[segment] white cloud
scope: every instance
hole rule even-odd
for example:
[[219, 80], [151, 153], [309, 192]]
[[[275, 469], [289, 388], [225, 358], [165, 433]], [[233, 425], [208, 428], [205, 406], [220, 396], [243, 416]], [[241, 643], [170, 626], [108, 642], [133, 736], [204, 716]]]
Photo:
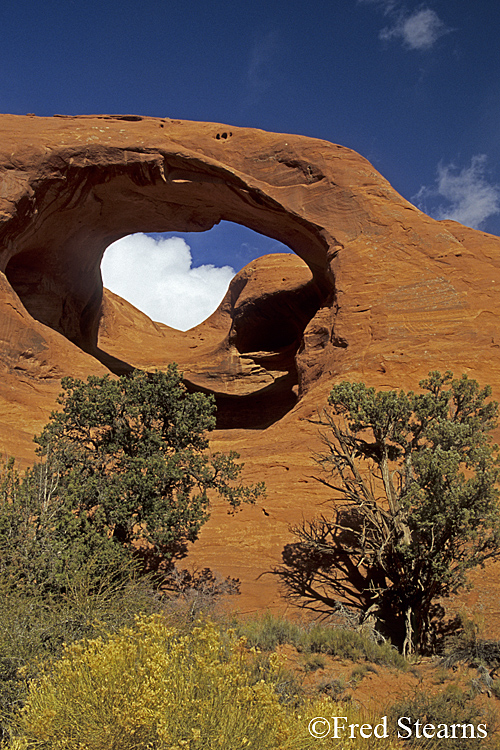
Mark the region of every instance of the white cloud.
[[375, 6], [391, 19], [391, 25], [381, 30], [378, 37], [385, 41], [399, 38], [408, 49], [424, 51], [430, 49], [440, 37], [453, 30], [447, 27], [434, 10], [422, 6], [410, 13], [400, 0], [357, 0], [361, 4], [370, 4]]
[[121, 238], [106, 249], [101, 266], [104, 286], [130, 302], [154, 320], [181, 330], [186, 330], [205, 320], [217, 307], [222, 299], [235, 272], [230, 266], [218, 267], [211, 265], [192, 267], [192, 257], [190, 248], [182, 238], [176, 237], [156, 240], [148, 235], [140, 233]]
[[431, 48], [439, 38], [450, 31], [440, 19], [436, 13], [430, 9], [422, 9], [414, 12], [409, 16], [402, 14], [392, 26], [384, 29], [380, 32], [379, 37], [384, 40], [389, 40], [393, 38], [401, 38], [403, 42], [409, 49], [418, 50], [427, 50]]
[[[500, 213], [500, 186], [489, 182], [486, 175], [487, 156], [482, 154], [472, 157], [470, 166], [459, 170], [452, 164], [446, 165], [440, 164], [437, 171], [438, 175], [435, 187], [429, 188], [424, 186], [412, 200], [422, 209], [438, 219], [451, 219], [473, 228], [479, 228], [490, 217]], [[441, 204], [429, 212], [425, 204], [427, 200], [435, 201], [444, 198], [447, 204]]]

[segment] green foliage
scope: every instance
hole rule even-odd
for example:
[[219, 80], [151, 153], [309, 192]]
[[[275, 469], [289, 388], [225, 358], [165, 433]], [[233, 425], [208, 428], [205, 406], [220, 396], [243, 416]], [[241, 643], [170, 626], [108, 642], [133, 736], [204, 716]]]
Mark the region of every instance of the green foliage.
[[69, 590], [83, 580], [97, 592], [102, 584], [110, 578], [116, 582], [126, 580], [129, 575], [130, 561], [124, 549], [106, 536], [84, 515], [78, 513], [62, 489], [59, 473], [51, 463], [44, 462], [29, 469], [21, 476], [17, 471], [12, 460], [0, 472], [0, 576], [12, 590], [23, 591], [25, 596], [41, 597], [50, 600]]
[[490, 669], [492, 674], [496, 673], [500, 667], [500, 641], [484, 638], [482, 633], [483, 629], [482, 617], [469, 618], [463, 613], [459, 613], [453, 634], [446, 639], [442, 665], [448, 668], [455, 668], [459, 664], [464, 664], [471, 667], [476, 667], [480, 671], [485, 670], [486, 674]]
[[111, 631], [133, 622], [135, 614], [158, 611], [162, 605], [151, 589], [150, 582], [143, 576], [138, 577], [129, 561], [120, 571], [120, 576], [114, 568], [98, 570], [99, 585], [96, 585], [97, 572], [92, 568], [85, 566], [77, 573], [73, 571], [64, 595], [55, 596], [39, 593], [20, 584], [15, 585], [9, 576], [0, 576], [0, 738], [4, 737], [13, 712], [23, 704], [26, 696], [27, 680], [36, 680], [41, 668], [60, 656], [63, 645], [85, 637], [95, 636], [104, 630]]
[[490, 688], [491, 693], [499, 700], [500, 700], [500, 679], [497, 679], [492, 681]]
[[377, 669], [371, 665], [367, 664], [362, 664], [354, 667], [351, 673], [349, 681], [352, 685], [356, 686], [360, 684], [365, 677], [369, 674], [378, 674]]
[[266, 612], [264, 615], [245, 620], [235, 625], [239, 634], [245, 637], [251, 646], [267, 651], [273, 651], [278, 645], [287, 644], [297, 645], [303, 638], [305, 634], [305, 629], [298, 624], [279, 616], [274, 615], [270, 612]]
[[[151, 748], [155, 750], [202, 750], [244, 748], [259, 750], [313, 750], [319, 742], [308, 733], [308, 723], [314, 716], [345, 715], [350, 722], [361, 722], [354, 708], [340, 707], [327, 698], [304, 702], [298, 707], [282, 701], [276, 676], [281, 670], [279, 657], [271, 655], [266, 674], [254, 668], [255, 655], [230, 631], [221, 631], [209, 622], [200, 622], [187, 632], [177, 630], [159, 616], [139, 618], [135, 627], [122, 629], [118, 633], [69, 646], [61, 659], [30, 685], [26, 705], [17, 715], [9, 750], [81, 750], [95, 750]], [[349, 743], [353, 749], [395, 748], [390, 740], [372, 739]], [[346, 747], [343, 740], [329, 739], [329, 746], [336, 748]]]
[[327, 664], [325, 657], [320, 654], [312, 654], [304, 659], [303, 663], [303, 667], [306, 672], [313, 672], [319, 669], [324, 669]]
[[390, 643], [378, 643], [371, 637], [369, 632], [357, 632], [342, 628], [328, 628], [319, 624], [315, 624], [308, 633], [308, 638], [307, 642], [309, 650], [355, 661], [364, 660], [377, 664], [383, 664], [405, 670], [408, 666], [406, 661]]
[[344, 382], [333, 388], [322, 420], [326, 453], [315, 457], [324, 474], [319, 480], [336, 493], [333, 517], [322, 517], [294, 529], [300, 543], [288, 546], [283, 554], [285, 566], [279, 571], [292, 597], [335, 610], [339, 594], [366, 616], [376, 616], [379, 625], [392, 633], [407, 653], [430, 645], [433, 604], [438, 597], [446, 597], [467, 586], [467, 572], [500, 554], [500, 516], [496, 484], [499, 472], [498, 447], [491, 444], [489, 433], [496, 423], [498, 404], [489, 400], [491, 388], [481, 388], [465, 375], [454, 380], [451, 373], [432, 372], [419, 384], [425, 393], [381, 392], [360, 383]]
[[0, 738], [4, 733], [11, 713], [25, 698], [27, 678], [35, 678], [43, 661], [51, 660], [59, 655], [63, 644], [99, 632], [103, 627], [114, 628], [130, 622], [139, 611], [154, 611], [158, 606], [147, 577], [138, 577], [136, 565], [123, 555], [112, 557], [109, 541], [100, 539], [100, 548], [86, 546], [90, 538], [78, 539], [72, 531], [75, 516], [57, 491], [57, 476], [49, 472], [46, 464], [42, 464], [20, 475], [11, 459], [0, 471]]
[[451, 747], [463, 750], [470, 748], [477, 748], [479, 744], [498, 749], [499, 745], [498, 739], [494, 735], [496, 724], [495, 718], [474, 700], [475, 692], [463, 690], [457, 683], [451, 683], [441, 692], [437, 694], [431, 694], [427, 691], [417, 690], [412, 697], [408, 697], [395, 703], [390, 710], [390, 717], [395, 724], [399, 717], [409, 717], [412, 722], [404, 722], [408, 725], [412, 724], [418, 720], [422, 723], [434, 724], [436, 728], [440, 723], [450, 726], [458, 723], [462, 725], [471, 724], [475, 726], [482, 723], [487, 725], [488, 740], [478, 740], [477, 735], [471, 739], [469, 728], [464, 739], [462, 728], [457, 728], [455, 738], [440, 738], [436, 735], [433, 739], [417, 738], [415, 733], [411, 739], [405, 740], [405, 744], [426, 748], [432, 747], [438, 750], [447, 750]]
[[[216, 597], [237, 591], [238, 583], [234, 578], [221, 581], [207, 569], [193, 573], [176, 571], [171, 559], [193, 540], [208, 516], [210, 492], [220, 492], [233, 511], [241, 502], [254, 501], [263, 491], [263, 484], [248, 488], [237, 481], [242, 467], [236, 461], [236, 454], [209, 456], [206, 432], [215, 426], [213, 400], [203, 395], [187, 394], [175, 365], [165, 373], [137, 373], [125, 378], [89, 378], [87, 383], [69, 378], [63, 380], [62, 411], [55, 413], [37, 440], [41, 460], [21, 475], [11, 459], [0, 470], [0, 735], [11, 713], [25, 699], [26, 679], [35, 679], [43, 665], [59, 657], [64, 644], [130, 623], [135, 614], [167, 607], [164, 600], [182, 596], [191, 614], [211, 605]], [[146, 572], [160, 565], [164, 568], [155, 578]], [[161, 596], [156, 586], [162, 584]]]
[[172, 364], [166, 372], [147, 373], [136, 371], [130, 376], [113, 379], [109, 377], [89, 377], [87, 382], [65, 377], [62, 382], [63, 392], [59, 400], [63, 410], [51, 414], [51, 420], [36, 439], [40, 453], [48, 463], [50, 477], [57, 477], [57, 494], [74, 515], [72, 526], [75, 537], [88, 539], [90, 547], [98, 540], [106, 538], [130, 549], [141, 546], [148, 557], [167, 559], [181, 553], [186, 542], [195, 540], [201, 527], [208, 517], [209, 493], [212, 489], [226, 499], [233, 510], [243, 502], [252, 502], [264, 492], [263, 484], [250, 487], [237, 482], [242, 466], [236, 462], [237, 453], [207, 455], [208, 441], [205, 434], [215, 427], [214, 399], [199, 393], [187, 394], [176, 366]]
[[352, 684], [346, 677], [341, 675], [337, 678], [327, 678], [321, 681], [318, 686], [319, 692], [329, 696], [332, 700], [341, 702], [344, 706], [352, 701], [352, 695], [348, 691], [352, 688]]
[[333, 627], [319, 623], [303, 626], [267, 612], [263, 617], [241, 622], [237, 627], [238, 632], [246, 637], [252, 646], [265, 650], [274, 650], [278, 644], [291, 644], [301, 652], [325, 654], [355, 661], [360, 660], [406, 669], [408, 662], [388, 643], [378, 644], [370, 636], [369, 632], [358, 632], [347, 628]]

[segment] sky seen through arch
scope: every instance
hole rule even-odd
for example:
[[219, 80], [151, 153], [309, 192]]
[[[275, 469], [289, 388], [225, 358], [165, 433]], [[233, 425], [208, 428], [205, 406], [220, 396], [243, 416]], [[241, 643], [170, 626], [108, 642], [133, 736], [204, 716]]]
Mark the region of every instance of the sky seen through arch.
[[128, 235], [109, 246], [104, 255], [101, 265], [104, 286], [125, 299], [154, 320], [185, 331], [200, 323], [212, 314], [221, 302], [234, 275], [255, 258], [272, 253], [292, 253], [290, 249], [281, 243], [247, 228], [231, 222], [222, 222], [211, 230], [199, 233], [189, 233], [177, 232]]

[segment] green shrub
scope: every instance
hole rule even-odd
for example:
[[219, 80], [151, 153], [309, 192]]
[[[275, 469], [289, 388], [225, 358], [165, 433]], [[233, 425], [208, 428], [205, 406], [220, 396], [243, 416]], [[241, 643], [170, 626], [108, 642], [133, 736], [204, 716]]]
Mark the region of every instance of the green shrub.
[[318, 623], [308, 626], [300, 625], [268, 612], [262, 617], [240, 623], [237, 627], [240, 634], [245, 636], [251, 645], [266, 650], [274, 650], [277, 645], [287, 643], [296, 647], [299, 651], [325, 654], [355, 661], [364, 660], [403, 669], [408, 668], [408, 663], [389, 642], [379, 644], [372, 639], [368, 633], [358, 632], [347, 628], [333, 627]]
[[303, 627], [291, 621], [279, 616], [274, 615], [270, 612], [266, 612], [264, 615], [238, 623], [236, 627], [239, 634], [245, 637], [251, 646], [267, 651], [273, 651], [278, 645], [285, 644], [291, 644], [296, 646], [300, 644], [305, 632]]
[[215, 428], [215, 403], [213, 397], [198, 393], [188, 393], [176, 364], [170, 364], [166, 371], [144, 372], [135, 369], [130, 375], [117, 378], [89, 376], [87, 382], [68, 377], [61, 380], [63, 391], [58, 400], [62, 410], [52, 413], [49, 421], [35, 440], [49, 470], [49, 478], [53, 485], [52, 499], [71, 512], [73, 524], [66, 523], [77, 543], [85, 537], [87, 547], [97, 545], [115, 556], [117, 548], [123, 548], [135, 556], [139, 545], [144, 563], [154, 567], [183, 554], [187, 542], [195, 541], [202, 526], [209, 517], [210, 493], [215, 491], [227, 501], [232, 511], [245, 502], [253, 502], [265, 492], [263, 483], [249, 487], [238, 481], [243, 466], [237, 462], [238, 454], [209, 453], [208, 433]]
[[443, 665], [448, 668], [453, 667], [460, 663], [478, 667], [498, 668], [500, 664], [500, 641], [483, 638], [482, 633], [484, 629], [484, 624], [479, 617], [469, 618], [461, 612], [456, 619], [457, 625], [455, 632], [446, 640], [444, 654], [442, 661]]
[[312, 654], [306, 658], [303, 664], [304, 668], [308, 672], [313, 672], [319, 669], [324, 669], [327, 664], [325, 657], [320, 654]]
[[491, 692], [495, 697], [495, 698], [500, 699], [500, 679], [496, 679], [492, 681], [490, 688]]
[[350, 682], [353, 686], [357, 686], [369, 673], [378, 674], [377, 668], [367, 664], [361, 664], [363, 665], [358, 665], [352, 670], [350, 678]]
[[37, 676], [44, 663], [48, 664], [61, 655], [63, 644], [87, 637], [93, 637], [104, 631], [111, 631], [134, 622], [134, 616], [141, 612], [153, 612], [162, 607], [162, 603], [151, 591], [146, 578], [138, 578], [132, 565], [128, 563], [121, 571], [120, 579], [116, 579], [113, 570], [99, 570], [100, 584], [98, 589], [89, 590], [89, 582], [94, 581], [94, 571], [86, 566], [68, 582], [66, 594], [60, 598], [48, 598], [26, 590], [23, 586], [16, 587], [4, 576], [0, 576], [0, 739], [4, 736], [12, 711], [22, 704], [26, 696], [26, 680]]
[[484, 708], [474, 702], [475, 691], [465, 691], [455, 683], [447, 685], [446, 689], [438, 694], [430, 694], [421, 690], [416, 691], [413, 697], [399, 701], [391, 707], [390, 714], [394, 723], [400, 717], [410, 717], [412, 723], [418, 720], [425, 723], [450, 725], [458, 723], [476, 725], [482, 723], [487, 725], [488, 740], [475, 738], [465, 738], [458, 736], [452, 739], [435, 737], [431, 739], [422, 738], [418, 739], [414, 736], [406, 741], [412, 745], [439, 750], [447, 750], [452, 747], [456, 750], [464, 750], [475, 747], [487, 742], [487, 748], [499, 748], [498, 740], [493, 735], [495, 724], [494, 718], [486, 712]]
[[332, 491], [331, 511], [291, 529], [296, 541], [285, 545], [282, 555], [283, 563], [277, 570], [290, 601], [315, 611], [333, 614], [341, 601], [347, 599], [363, 618], [368, 615], [378, 631], [390, 636], [405, 655], [434, 651], [438, 636], [436, 615], [440, 610], [439, 599], [446, 598], [468, 587], [468, 572], [500, 557], [499, 448], [491, 441], [491, 432], [497, 425], [499, 403], [490, 400], [491, 386], [482, 388], [465, 374], [454, 380], [451, 372], [432, 371], [419, 385], [423, 393], [379, 390], [358, 382], [338, 382], [329, 394], [328, 405], [314, 422], [324, 428], [320, 434], [325, 450], [312, 456], [323, 474], [317, 479]]
[[345, 696], [345, 691], [352, 687], [350, 682], [343, 676], [339, 676], [341, 677], [322, 680], [318, 687], [319, 692], [324, 693], [336, 701], [351, 702], [351, 695]]
[[403, 669], [407, 668], [407, 660], [388, 642], [380, 644], [373, 640], [368, 633], [354, 631], [346, 628], [333, 628], [316, 623], [307, 633], [307, 648], [311, 651], [328, 654], [353, 661], [364, 660], [378, 664], [382, 664]]

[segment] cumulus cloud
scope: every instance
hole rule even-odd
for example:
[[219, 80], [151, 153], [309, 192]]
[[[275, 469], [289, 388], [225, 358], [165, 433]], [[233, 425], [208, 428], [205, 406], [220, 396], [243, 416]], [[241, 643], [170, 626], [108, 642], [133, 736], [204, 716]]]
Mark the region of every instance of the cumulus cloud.
[[391, 19], [391, 24], [380, 31], [379, 38], [385, 41], [399, 39], [408, 49], [424, 51], [430, 49], [440, 37], [452, 31], [439, 17], [435, 11], [429, 8], [422, 7], [410, 13], [402, 3], [397, 0], [358, 0], [359, 3], [375, 5], [387, 16]]
[[408, 16], [402, 14], [398, 19], [391, 27], [387, 27], [381, 30], [379, 37], [384, 40], [389, 40], [393, 38], [400, 38], [409, 49], [418, 50], [427, 50], [431, 48], [439, 38], [450, 31], [433, 10], [429, 9], [420, 9]]
[[[487, 219], [500, 213], [500, 186], [489, 181], [486, 173], [487, 155], [482, 154], [472, 157], [470, 165], [459, 170], [454, 164], [438, 165], [436, 185], [431, 188], [424, 186], [412, 200], [423, 210], [438, 219], [451, 219], [476, 229], [481, 227]], [[427, 209], [427, 202], [439, 204], [434, 208]], [[445, 203], [441, 202], [444, 197]]]
[[217, 267], [213, 265], [192, 266], [191, 250], [183, 238], [175, 237], [157, 240], [147, 235], [140, 233], [121, 238], [106, 249], [101, 266], [104, 286], [127, 300], [154, 320], [181, 330], [186, 330], [205, 320], [217, 307], [222, 299], [235, 272], [230, 266]]

